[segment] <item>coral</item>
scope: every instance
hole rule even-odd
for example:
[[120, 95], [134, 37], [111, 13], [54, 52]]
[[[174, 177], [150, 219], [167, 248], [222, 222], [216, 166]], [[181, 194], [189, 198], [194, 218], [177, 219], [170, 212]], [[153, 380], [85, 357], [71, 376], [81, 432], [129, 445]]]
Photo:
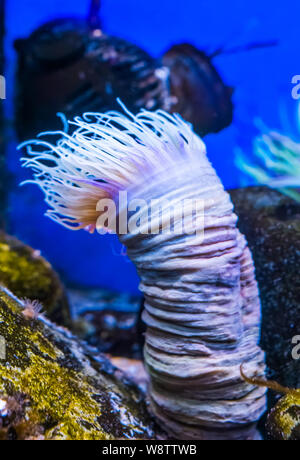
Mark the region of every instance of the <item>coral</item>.
[[[81, 118], [77, 117], [72, 124], [75, 129], [71, 136], [63, 132], [55, 145], [40, 139], [28, 142], [28, 157], [22, 160], [24, 165], [34, 169], [34, 181], [44, 191], [49, 208], [48, 217], [71, 229], [105, 230], [116, 231], [136, 266], [141, 279], [140, 289], [145, 294], [145, 307], [143, 318], [147, 326], [145, 352], [145, 361], [150, 377], [149, 395], [152, 412], [171, 435], [179, 439], [252, 439], [257, 436], [255, 424], [265, 410], [265, 389], [248, 384], [240, 376], [240, 364], [247, 360], [247, 373], [264, 375], [264, 355], [258, 346], [260, 330], [260, 305], [252, 258], [245, 239], [239, 232], [232, 204], [207, 157], [204, 143], [179, 116], [172, 116], [162, 111], [152, 112], [142, 111], [136, 117], [130, 113], [87, 114]], [[139, 203], [126, 222], [127, 226], [124, 230], [111, 210], [107, 213], [99, 205], [101, 199], [117, 201], [119, 193], [126, 191], [130, 201], [134, 199]], [[149, 223], [149, 205], [154, 199], [156, 204]], [[189, 201], [183, 221], [182, 208]], [[170, 209], [174, 211], [171, 226], [169, 217]], [[120, 218], [124, 211], [121, 204], [118, 210]], [[191, 203], [200, 205], [196, 212]]]
[[58, 323], [66, 325], [70, 325], [70, 317], [68, 301], [61, 282], [49, 263], [42, 257], [39, 252], [27, 246], [15, 238], [8, 235], [0, 231], [0, 284], [5, 286], [13, 292], [18, 297], [42, 303], [43, 307], [49, 318]]
[[12, 436], [18, 439], [41, 437], [45, 439], [93, 440], [124, 438], [150, 438], [155, 436], [139, 392], [108, 360], [73, 337], [70, 332], [51, 323], [42, 316], [37, 319], [27, 320], [22, 313], [24, 304], [8, 291], [0, 288], [0, 334], [6, 341], [6, 358], [0, 361], [0, 392], [2, 404], [2, 424], [1, 437]]

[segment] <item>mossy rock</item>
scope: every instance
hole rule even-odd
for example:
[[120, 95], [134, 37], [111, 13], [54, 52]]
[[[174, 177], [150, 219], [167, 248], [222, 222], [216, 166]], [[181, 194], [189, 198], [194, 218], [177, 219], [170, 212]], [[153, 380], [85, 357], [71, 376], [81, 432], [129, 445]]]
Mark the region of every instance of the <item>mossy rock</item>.
[[37, 300], [42, 303], [44, 310], [49, 318], [59, 324], [66, 325], [70, 325], [70, 312], [67, 298], [62, 284], [58, 276], [47, 261], [42, 257], [39, 252], [24, 244], [17, 239], [8, 235], [0, 231], [0, 284], [6, 287], [20, 298], [26, 298], [32, 300]]
[[272, 440], [300, 440], [300, 390], [291, 390], [287, 395], [280, 399], [274, 408], [269, 413], [266, 426], [268, 437]]
[[28, 319], [23, 310], [24, 304], [7, 290], [0, 287], [0, 336], [2, 345], [0, 364], [0, 438], [7, 439], [88, 440], [135, 439], [155, 439], [152, 422], [148, 415], [142, 394], [123, 374], [112, 365], [108, 359], [78, 340], [67, 330], [52, 323], [42, 315], [35, 319]]

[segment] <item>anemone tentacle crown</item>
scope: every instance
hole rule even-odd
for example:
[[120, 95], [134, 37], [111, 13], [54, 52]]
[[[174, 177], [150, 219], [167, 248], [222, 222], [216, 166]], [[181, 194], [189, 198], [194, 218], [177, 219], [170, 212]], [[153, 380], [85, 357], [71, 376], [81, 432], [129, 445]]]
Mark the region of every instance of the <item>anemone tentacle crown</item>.
[[[140, 288], [146, 298], [143, 318], [147, 326], [145, 350], [145, 363], [150, 377], [149, 396], [151, 410], [169, 434], [179, 439], [252, 439], [257, 436], [255, 423], [265, 410], [265, 389], [251, 384], [242, 378], [239, 367], [243, 364], [247, 375], [264, 376], [264, 355], [258, 345], [260, 332], [260, 305], [252, 258], [245, 239], [239, 232], [232, 204], [207, 156], [203, 142], [179, 116], [171, 116], [162, 111], [152, 112], [143, 111], [135, 116], [129, 113], [86, 114], [70, 123], [73, 129], [71, 135], [62, 131], [55, 145], [40, 139], [27, 143], [28, 155], [23, 161], [24, 166], [34, 169], [34, 183], [39, 185], [45, 194], [51, 218], [72, 229], [87, 228], [94, 231], [103, 212], [97, 204], [102, 199], [116, 199], [119, 191], [126, 191], [130, 198], [149, 200], [155, 199], [163, 213], [166, 201], [174, 208], [184, 199], [201, 200], [203, 204], [204, 218], [195, 220], [193, 208], [187, 218], [199, 227], [195, 233], [180, 234], [164, 230], [165, 222], [162, 218], [159, 232], [119, 232], [120, 241], [126, 245], [129, 256], [136, 266], [141, 279]], [[132, 213], [142, 222], [147, 212], [142, 205]], [[180, 219], [180, 213], [174, 213], [174, 220]]]

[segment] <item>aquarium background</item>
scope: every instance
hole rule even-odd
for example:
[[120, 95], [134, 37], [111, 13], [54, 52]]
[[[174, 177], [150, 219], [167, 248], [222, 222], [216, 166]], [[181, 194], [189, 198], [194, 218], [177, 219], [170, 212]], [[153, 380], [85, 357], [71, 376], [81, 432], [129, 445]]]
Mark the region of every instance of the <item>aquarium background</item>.
[[[279, 40], [276, 47], [261, 49], [230, 55], [225, 54], [215, 58], [214, 63], [227, 84], [236, 88], [233, 99], [235, 106], [234, 121], [230, 127], [217, 134], [205, 136], [209, 156], [226, 188], [232, 188], [246, 185], [250, 183], [235, 166], [236, 148], [241, 148], [251, 161], [252, 153], [252, 142], [256, 132], [254, 120], [258, 118], [271, 127], [292, 134], [293, 114], [296, 109], [296, 103], [291, 96], [291, 80], [293, 75], [300, 73], [299, 30], [300, 2], [293, 0], [278, 1], [264, 0], [214, 0], [187, 0], [183, 1], [169, 0], [103, 0], [102, 16], [103, 28], [106, 33], [119, 36], [140, 46], [156, 57], [175, 43], [189, 42], [210, 53], [221, 47], [228, 48], [249, 43]], [[59, 226], [43, 216], [45, 209], [41, 192], [35, 187], [16, 187], [27, 176], [19, 164], [20, 153], [16, 151], [17, 143], [10, 129], [8, 152], [9, 181], [11, 188], [9, 196], [8, 227], [10, 232], [37, 249], [49, 260], [68, 282], [91, 287], [101, 287], [133, 293], [138, 293], [138, 278], [133, 266], [124, 254], [117, 237], [93, 235], [83, 232], [72, 232]], [[13, 121], [14, 79], [16, 55], [12, 45], [15, 39], [28, 36], [34, 29], [49, 20], [69, 16], [86, 17], [89, 6], [89, 0], [22, 0], [8, 0], [6, 16], [6, 63], [7, 93], [6, 110], [9, 121]]]

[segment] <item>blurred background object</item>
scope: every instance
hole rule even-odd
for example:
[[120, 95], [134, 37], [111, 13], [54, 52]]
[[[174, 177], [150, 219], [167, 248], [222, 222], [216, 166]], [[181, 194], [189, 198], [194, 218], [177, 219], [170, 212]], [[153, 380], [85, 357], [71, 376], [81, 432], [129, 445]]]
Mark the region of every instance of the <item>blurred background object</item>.
[[[168, 108], [167, 74], [149, 54], [137, 46], [125, 40], [104, 34], [100, 29], [92, 29], [89, 22], [70, 19], [59, 19], [45, 24], [33, 32], [27, 40], [16, 40], [15, 45], [18, 55], [18, 75], [17, 82], [16, 119], [17, 133], [21, 140], [33, 137], [42, 131], [60, 129], [61, 121], [57, 116], [58, 111], [70, 119], [85, 112], [103, 112], [118, 108], [117, 98], [121, 99], [132, 112], [136, 113], [143, 108], [154, 110]], [[93, 26], [96, 21], [93, 15]]]
[[196, 131], [201, 135], [218, 132], [230, 125], [233, 118], [232, 87], [226, 86], [211, 59], [220, 53], [214, 53], [211, 57], [191, 44], [181, 44], [173, 46], [159, 59], [155, 59], [139, 47], [128, 41], [105, 34], [100, 16], [102, 2], [98, 0], [91, 0], [89, 11], [86, 19], [77, 20], [70, 18], [50, 21], [38, 28], [26, 39], [15, 40], [15, 47], [18, 53], [16, 116], [16, 125], [18, 135], [21, 141], [35, 136], [41, 131], [59, 129], [61, 122], [56, 113], [62, 113], [69, 119], [88, 111], [103, 112], [117, 108], [117, 98], [120, 98], [130, 111], [136, 113], [143, 108], [150, 110], [162, 109], [180, 113], [185, 119], [193, 124]]
[[244, 173], [248, 175], [259, 184], [271, 187], [290, 197], [295, 201], [300, 202], [300, 103], [297, 104], [295, 128], [292, 135], [289, 131], [289, 135], [265, 127], [261, 121], [257, 122], [261, 127], [261, 133], [253, 140], [253, 149], [256, 157], [252, 164], [248, 160], [238, 148], [237, 152], [237, 156], [236, 160], [237, 164]]
[[213, 64], [211, 59], [204, 52], [189, 44], [181, 44], [173, 46], [163, 57], [163, 62], [170, 71], [170, 79], [171, 93], [174, 99], [174, 104], [171, 111], [180, 113], [184, 119], [192, 123], [196, 132], [203, 136], [209, 133], [216, 133], [227, 127], [231, 124], [233, 117], [233, 105], [232, 100], [233, 88], [226, 86]]
[[120, 356], [132, 359], [142, 360], [142, 348], [143, 340], [141, 331], [139, 329], [139, 321], [140, 299], [125, 293], [120, 294], [101, 289], [70, 289], [69, 294], [72, 316], [74, 324], [73, 329], [79, 337], [83, 339], [92, 346], [97, 347], [100, 351], [116, 357]]

